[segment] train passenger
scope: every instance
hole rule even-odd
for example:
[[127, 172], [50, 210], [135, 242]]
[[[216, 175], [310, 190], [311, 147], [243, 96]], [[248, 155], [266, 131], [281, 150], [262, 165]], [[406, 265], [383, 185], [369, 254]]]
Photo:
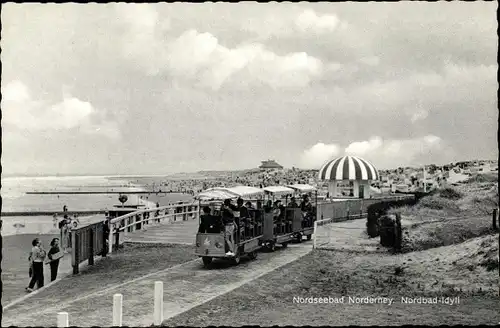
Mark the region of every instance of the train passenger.
[[272, 208], [273, 210], [273, 205], [272, 200], [268, 200], [264, 206], [264, 211], [267, 213], [271, 212]]
[[308, 212], [312, 211], [312, 203], [311, 205], [309, 197], [308, 195], [304, 195], [303, 200], [300, 207], [301, 207], [302, 212]]
[[238, 210], [240, 214], [240, 218], [248, 218], [249, 216], [248, 210], [244, 205], [243, 207], [244, 202], [243, 199], [239, 198], [237, 200], [237, 208], [236, 206], [237, 212]]
[[278, 200], [274, 202], [273, 211], [273, 217], [276, 219], [280, 217], [281, 213], [280, 205], [281, 201], [279, 200]]
[[245, 207], [248, 209], [254, 209], [252, 203], [249, 201], [248, 200], [245, 204]]
[[204, 206], [206, 207], [203, 207], [203, 213], [200, 217], [200, 223], [198, 231], [198, 233], [205, 233], [207, 230], [208, 226], [208, 222], [210, 219], [211, 210], [208, 206]]
[[221, 231], [222, 226], [219, 217], [212, 215], [211, 214], [211, 209], [207, 206], [203, 208], [203, 213], [200, 218], [200, 224], [198, 232], [201, 233], [220, 233]]
[[308, 195], [304, 195], [303, 200], [301, 203], [301, 209], [303, 213], [303, 217], [305, 222], [309, 224], [306, 226], [310, 226], [312, 223], [312, 214], [313, 208], [311, 203], [310, 202], [309, 197]]
[[297, 202], [296, 203], [296, 198], [294, 197], [292, 197], [290, 203], [289, 202], [288, 207], [294, 208], [298, 208], [299, 206]]
[[222, 212], [222, 218], [225, 228], [225, 236], [228, 252], [227, 250], [226, 255], [231, 256], [235, 255], [234, 252], [234, 233], [236, 229], [234, 210], [236, 208], [231, 203], [231, 199], [226, 199], [223, 206], [221, 210]]

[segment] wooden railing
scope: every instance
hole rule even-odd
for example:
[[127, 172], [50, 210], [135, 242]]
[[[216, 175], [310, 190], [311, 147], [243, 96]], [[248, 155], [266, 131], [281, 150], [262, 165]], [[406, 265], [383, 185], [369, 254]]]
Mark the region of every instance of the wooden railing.
[[413, 195], [406, 195], [402, 196], [389, 196], [377, 198], [361, 199], [347, 199], [340, 201], [324, 201], [318, 202], [317, 209], [317, 216], [318, 220], [329, 218], [343, 218], [352, 217], [353, 214], [366, 214], [369, 206], [376, 203], [413, 198]]
[[111, 219], [110, 222], [110, 229], [112, 233], [110, 233], [108, 243], [108, 252], [112, 252], [113, 250], [118, 248], [121, 243], [120, 237], [141, 229], [150, 224], [160, 223], [168, 218], [170, 224], [177, 221], [186, 221], [192, 219], [198, 219], [199, 215], [199, 202], [191, 202], [186, 203], [176, 204], [147, 209], [143, 209]]
[[71, 230], [72, 242], [72, 258], [73, 274], [77, 274], [79, 271], [79, 265], [83, 262], [87, 260], [89, 265], [94, 265], [94, 257], [100, 254], [103, 254], [105, 249], [104, 222], [99, 222]]

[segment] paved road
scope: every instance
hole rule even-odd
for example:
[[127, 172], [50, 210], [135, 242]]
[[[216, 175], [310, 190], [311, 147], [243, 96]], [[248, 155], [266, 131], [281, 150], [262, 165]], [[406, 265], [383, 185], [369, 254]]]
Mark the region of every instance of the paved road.
[[136, 231], [125, 236], [124, 241], [128, 242], [147, 243], [162, 243], [177, 244], [194, 245], [196, 233], [199, 225], [197, 219], [191, 219], [184, 221], [180, 220], [180, 221], [169, 223], [166, 221], [159, 224], [154, 224], [146, 225], [146, 230]]
[[366, 219], [357, 219], [348, 221], [329, 223], [318, 227], [316, 233], [316, 247], [320, 249], [327, 249], [339, 251], [382, 253], [386, 253], [387, 249], [380, 246], [379, 238], [369, 238], [366, 232]]
[[232, 266], [225, 262], [214, 262], [212, 269], [204, 269], [200, 259], [195, 260], [142, 278], [138, 277], [135, 281], [114, 286], [89, 295], [82, 299], [78, 299], [62, 304], [51, 304], [50, 300], [44, 300], [44, 310], [32, 314], [30, 302], [26, 302], [5, 311], [2, 326], [55, 326], [58, 312], [64, 311], [69, 313], [70, 326], [112, 326], [112, 302], [113, 294], [120, 292], [123, 296], [123, 324], [129, 326], [145, 326], [153, 324], [153, 294], [155, 281], [164, 281], [164, 319], [170, 318], [233, 290], [307, 254], [312, 250], [312, 242], [305, 242], [301, 244], [289, 245], [288, 249], [282, 249], [272, 253], [259, 253], [259, 257], [253, 261], [243, 259], [239, 266]]

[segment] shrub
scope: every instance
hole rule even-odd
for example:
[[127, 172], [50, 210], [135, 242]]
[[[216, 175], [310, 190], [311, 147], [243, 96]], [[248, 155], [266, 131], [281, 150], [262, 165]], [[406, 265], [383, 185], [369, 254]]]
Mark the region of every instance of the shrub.
[[442, 198], [454, 200], [457, 200], [463, 197], [462, 193], [453, 188], [449, 188], [449, 187], [439, 191], [439, 196]]
[[498, 174], [490, 173], [486, 173], [488, 174], [476, 174], [474, 175], [466, 181], [466, 183], [481, 182], [479, 183], [486, 182], [498, 182]]
[[447, 210], [455, 212], [461, 210], [458, 206], [455, 201], [445, 198], [439, 197], [439, 195], [434, 195], [426, 197], [425, 197], [420, 200], [418, 204], [419, 207], [423, 208], [427, 208], [435, 210]]

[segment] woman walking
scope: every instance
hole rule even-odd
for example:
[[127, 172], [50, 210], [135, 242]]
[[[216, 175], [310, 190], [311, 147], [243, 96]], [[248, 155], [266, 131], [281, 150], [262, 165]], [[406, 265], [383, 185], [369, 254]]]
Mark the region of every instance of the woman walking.
[[51, 247], [47, 255], [49, 261], [51, 272], [51, 281], [52, 281], [56, 280], [58, 271], [59, 262], [62, 257], [63, 257], [64, 253], [60, 251], [59, 242], [59, 238], [55, 238], [51, 241], [50, 245]]
[[42, 246], [41, 241], [36, 237], [32, 242], [33, 247], [31, 252], [30, 259], [29, 259], [32, 264], [32, 278], [29, 284], [25, 291], [32, 292], [36, 283], [39, 289], [44, 286], [44, 282], [43, 265], [46, 255], [46, 253]]

